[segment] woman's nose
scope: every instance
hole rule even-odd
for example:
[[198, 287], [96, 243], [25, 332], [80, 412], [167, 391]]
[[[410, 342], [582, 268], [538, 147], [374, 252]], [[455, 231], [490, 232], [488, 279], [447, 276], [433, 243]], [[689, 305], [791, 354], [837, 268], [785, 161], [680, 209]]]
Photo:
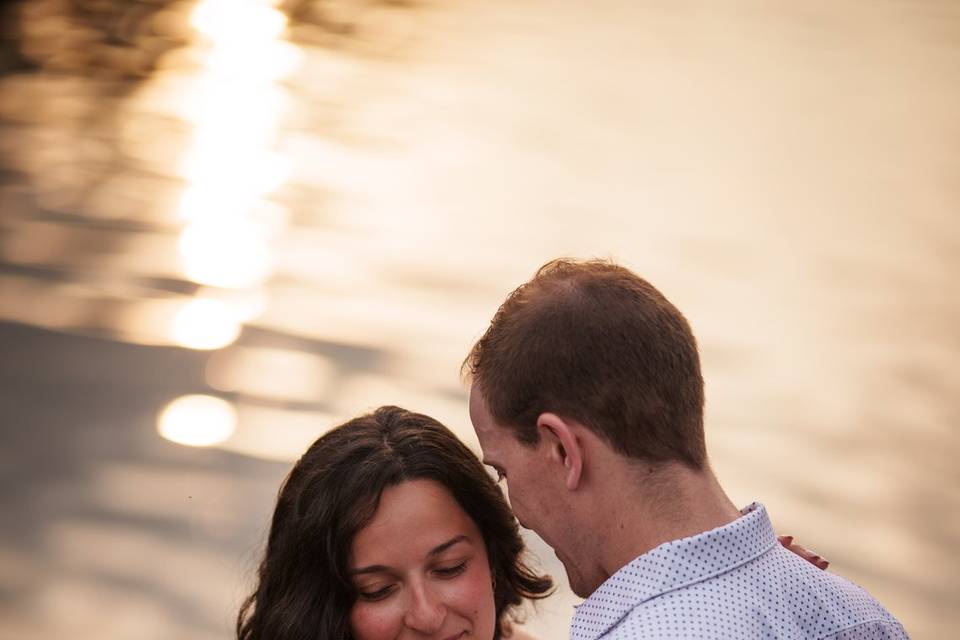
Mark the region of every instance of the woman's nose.
[[417, 585], [410, 588], [404, 622], [406, 626], [419, 632], [427, 634], [439, 631], [443, 624], [446, 613], [446, 607], [438, 596], [427, 585]]

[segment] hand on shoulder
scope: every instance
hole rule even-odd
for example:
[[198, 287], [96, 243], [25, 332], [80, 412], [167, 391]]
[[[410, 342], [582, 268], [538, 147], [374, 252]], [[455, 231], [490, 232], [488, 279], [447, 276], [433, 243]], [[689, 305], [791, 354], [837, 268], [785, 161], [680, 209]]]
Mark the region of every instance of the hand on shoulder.
[[794, 542], [793, 536], [778, 536], [778, 540], [782, 546], [819, 568], [825, 571], [829, 566], [830, 562], [819, 555]]

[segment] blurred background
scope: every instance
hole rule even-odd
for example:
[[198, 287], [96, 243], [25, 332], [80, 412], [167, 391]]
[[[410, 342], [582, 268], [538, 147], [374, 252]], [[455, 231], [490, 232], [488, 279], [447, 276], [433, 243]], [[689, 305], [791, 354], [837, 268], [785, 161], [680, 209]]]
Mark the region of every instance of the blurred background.
[[[616, 258], [652, 281], [688, 315], [703, 348], [712, 462], [736, 503], [765, 502], [778, 529], [833, 560], [831, 570], [867, 587], [920, 639], [952, 637], [960, 625], [960, 434], [960, 4], [954, 1], [564, 0], [419, 2], [415, 0], [18, 0], [0, 7], [0, 639], [229, 639], [238, 603], [249, 592], [279, 482], [305, 445], [341, 420], [389, 402], [437, 416], [475, 447], [458, 366], [506, 294], [557, 255]], [[530, 546], [563, 586], [527, 620], [545, 639], [565, 637], [573, 599], [554, 555], [531, 535]]]

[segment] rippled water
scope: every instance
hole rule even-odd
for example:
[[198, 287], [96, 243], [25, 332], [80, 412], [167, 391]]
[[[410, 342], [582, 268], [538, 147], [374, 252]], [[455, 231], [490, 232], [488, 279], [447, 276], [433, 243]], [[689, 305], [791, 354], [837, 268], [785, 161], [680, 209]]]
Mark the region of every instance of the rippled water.
[[[946, 638], [957, 625], [960, 446], [960, 155], [960, 6], [952, 2], [816, 2], [793, 6], [760, 2], [458, 2], [449, 4], [350, 2], [95, 2], [31, 0], [5, 5], [0, 57], [0, 393], [3, 409], [3, 537], [0, 546], [0, 625], [15, 637], [223, 638], [247, 585], [277, 485], [291, 459], [326, 427], [377, 404], [395, 403], [433, 413], [472, 442], [458, 364], [507, 292], [556, 255], [616, 256], [653, 281], [687, 313], [701, 341], [708, 385], [709, 436], [714, 464], [737, 502], [764, 500], [780, 528], [831, 559], [835, 571], [859, 581], [890, 606], [916, 638]], [[572, 596], [563, 591], [529, 622], [546, 637], [563, 637]], [[552, 553], [531, 539], [546, 568], [563, 575]], [[228, 403], [179, 401], [194, 395], [217, 396]]]

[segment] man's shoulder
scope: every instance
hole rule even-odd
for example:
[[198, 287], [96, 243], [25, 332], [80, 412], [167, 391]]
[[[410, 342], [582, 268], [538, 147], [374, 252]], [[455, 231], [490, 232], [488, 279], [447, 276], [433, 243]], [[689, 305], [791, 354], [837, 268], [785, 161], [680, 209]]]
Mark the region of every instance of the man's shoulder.
[[602, 637], [606, 640], [618, 640], [672, 637], [683, 638], [765, 638], [775, 630], [777, 637], [801, 639], [824, 638], [843, 640], [878, 639], [882, 640], [908, 638], [897, 620], [861, 587], [834, 574], [827, 573], [794, 556], [789, 551], [777, 549], [752, 562], [708, 579], [683, 586], [636, 604]]
[[[637, 614], [632, 612], [597, 640], [663, 640], [667, 638], [709, 640], [766, 640], [773, 637], [789, 640], [909, 640], [909, 636], [900, 624], [892, 617], [863, 621], [853, 626], [825, 631], [772, 625], [769, 621], [742, 619], [739, 624], [705, 624], [692, 616], [685, 620], [676, 617], [650, 616], [650, 611]], [[817, 612], [808, 612], [809, 617], [815, 617]]]

